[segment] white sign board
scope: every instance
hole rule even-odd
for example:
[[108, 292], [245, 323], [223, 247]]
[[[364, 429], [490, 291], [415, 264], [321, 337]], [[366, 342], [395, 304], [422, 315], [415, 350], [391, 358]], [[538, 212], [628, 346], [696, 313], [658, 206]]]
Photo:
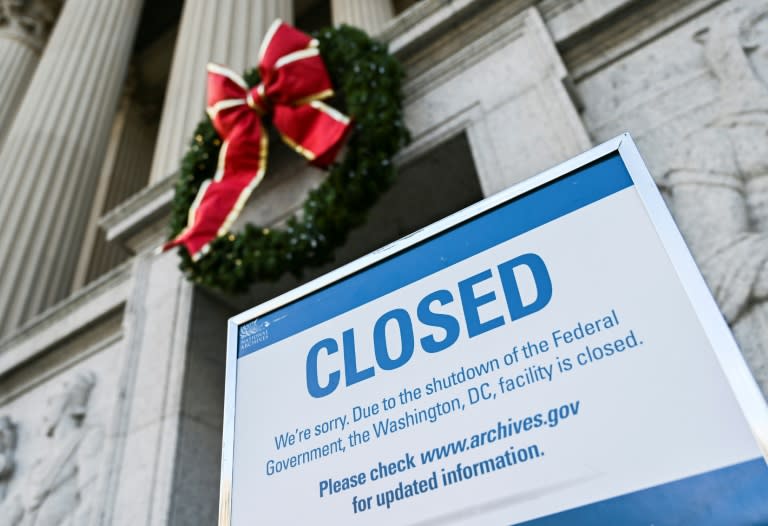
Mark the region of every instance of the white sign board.
[[625, 135], [298, 289], [230, 320], [220, 525], [367, 524], [573, 525], [578, 524], [768, 524], [768, 471], [758, 443], [766, 444], [768, 415], [764, 401], [629, 136]]

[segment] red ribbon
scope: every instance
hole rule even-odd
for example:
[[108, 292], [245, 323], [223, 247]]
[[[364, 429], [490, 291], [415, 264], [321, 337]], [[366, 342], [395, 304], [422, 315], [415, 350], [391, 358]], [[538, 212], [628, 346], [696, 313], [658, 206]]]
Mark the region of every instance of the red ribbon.
[[241, 77], [227, 68], [214, 64], [208, 64], [208, 114], [222, 141], [215, 178], [203, 182], [190, 209], [187, 227], [175, 238], [164, 245], [163, 251], [183, 244], [195, 261], [209, 250], [210, 243], [217, 237], [227, 234], [251, 193], [261, 181], [265, 173], [268, 147], [267, 133], [262, 129], [261, 116], [271, 115], [273, 124], [286, 143], [316, 166], [325, 168], [335, 159], [350, 129], [350, 119], [321, 101], [333, 95], [331, 80], [319, 53], [317, 41], [300, 31], [277, 20], [268, 31], [261, 48], [259, 64], [261, 83], [254, 88], [249, 88]]

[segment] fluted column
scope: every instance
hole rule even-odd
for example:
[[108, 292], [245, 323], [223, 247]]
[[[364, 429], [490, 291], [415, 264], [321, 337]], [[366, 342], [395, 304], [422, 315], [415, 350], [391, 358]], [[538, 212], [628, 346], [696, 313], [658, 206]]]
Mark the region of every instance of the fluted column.
[[392, 0], [332, 0], [332, 15], [334, 26], [343, 23], [361, 28], [369, 34], [374, 35], [382, 28], [384, 24], [394, 16], [394, 12]]
[[62, 0], [0, 0], [0, 145], [1, 145], [37, 64]]
[[224, 64], [239, 73], [248, 68], [256, 66], [260, 44], [266, 31], [275, 19], [279, 18], [290, 23], [293, 18], [293, 0], [218, 0], [186, 0], [183, 11], [168, 86], [166, 93], [150, 177], [150, 184], [159, 181], [177, 171], [183, 154], [196, 125], [204, 117], [206, 81], [206, 63], [213, 62]]
[[66, 296], [70, 291], [115, 109], [121, 93], [143, 0], [66, 0], [41, 60], [35, 71], [0, 153], [0, 226], [0, 334], [7, 333], [23, 321]]

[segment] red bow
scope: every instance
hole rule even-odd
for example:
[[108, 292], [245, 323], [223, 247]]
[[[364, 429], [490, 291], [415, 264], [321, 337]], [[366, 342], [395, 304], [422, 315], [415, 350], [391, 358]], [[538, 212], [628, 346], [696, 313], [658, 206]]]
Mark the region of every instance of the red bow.
[[333, 95], [332, 84], [319, 52], [317, 41], [304, 33], [277, 20], [268, 31], [260, 51], [259, 70], [262, 83], [250, 89], [241, 77], [228, 69], [215, 64], [208, 64], [208, 114], [222, 141], [215, 178], [203, 182], [190, 209], [187, 227], [175, 238], [164, 245], [163, 250], [183, 244], [195, 261], [208, 251], [210, 243], [217, 237], [227, 233], [250, 195], [263, 178], [266, 168], [268, 144], [267, 134], [262, 129], [261, 117], [270, 113], [274, 125], [285, 142], [314, 165], [325, 168], [335, 159], [350, 128], [350, 119], [321, 101]]

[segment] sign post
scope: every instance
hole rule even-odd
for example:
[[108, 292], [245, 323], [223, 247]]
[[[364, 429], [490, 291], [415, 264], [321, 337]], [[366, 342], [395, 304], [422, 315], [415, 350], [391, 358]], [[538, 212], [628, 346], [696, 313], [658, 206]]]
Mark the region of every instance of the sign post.
[[768, 522], [768, 470], [759, 444], [768, 444], [768, 409], [630, 137], [625, 134], [555, 168], [485, 200], [306, 285], [231, 319], [229, 324], [220, 525], [331, 524], [519, 524], [542, 525], [605, 524], [755, 524]]

